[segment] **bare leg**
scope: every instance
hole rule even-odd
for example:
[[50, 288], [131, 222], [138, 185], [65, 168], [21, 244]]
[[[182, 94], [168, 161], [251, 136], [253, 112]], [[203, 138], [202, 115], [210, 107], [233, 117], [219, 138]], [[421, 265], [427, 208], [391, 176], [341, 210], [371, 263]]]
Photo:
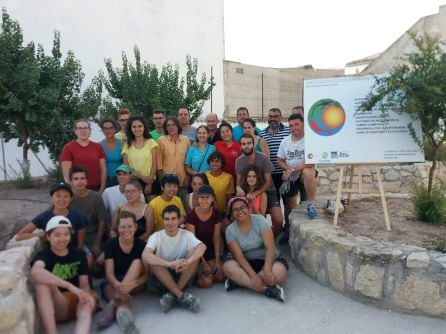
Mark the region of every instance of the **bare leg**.
[[272, 228], [274, 235], [275, 239], [277, 237], [281, 230], [283, 222], [283, 217], [281, 208], [279, 206], [275, 207], [268, 208], [268, 212], [271, 216], [272, 224]]
[[241, 266], [234, 260], [230, 260], [226, 262], [225, 262], [223, 266], [223, 270], [225, 275], [227, 277], [238, 285], [249, 289], [257, 292], [254, 288], [251, 283], [251, 279]]
[[[287, 279], [288, 272], [287, 271], [285, 266], [281, 262], [275, 261], [272, 267], [272, 273], [275, 279], [276, 283], [282, 286], [284, 285]], [[260, 277], [263, 277], [263, 269], [258, 273]]]
[[178, 298], [181, 296], [182, 292], [174, 280], [167, 268], [162, 266], [151, 266], [151, 271], [159, 281], [160, 281], [163, 286], [171, 292]]
[[308, 201], [314, 201], [316, 196], [317, 183], [316, 172], [314, 168], [306, 168], [302, 170], [302, 176], [301, 181], [303, 182], [308, 199]]
[[81, 303], [78, 303], [77, 308], [77, 320], [75, 329], [74, 333], [76, 334], [80, 334], [89, 333], [90, 331], [91, 325], [92, 315], [94, 308], [92, 309], [89, 305]]
[[66, 300], [60, 292], [57, 287], [52, 287], [48, 285], [36, 284], [35, 287], [35, 293], [37, 306], [45, 332], [50, 334], [57, 333], [56, 320], [60, 321], [64, 320], [68, 318], [68, 305]]

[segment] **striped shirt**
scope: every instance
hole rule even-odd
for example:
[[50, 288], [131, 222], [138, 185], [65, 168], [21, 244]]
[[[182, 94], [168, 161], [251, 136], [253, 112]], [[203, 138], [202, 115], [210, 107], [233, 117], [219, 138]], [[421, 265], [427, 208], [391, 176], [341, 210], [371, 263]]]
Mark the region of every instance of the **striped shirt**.
[[270, 153], [270, 157], [274, 168], [272, 174], [282, 173], [284, 171], [277, 165], [277, 155], [280, 144], [283, 139], [284, 138], [290, 135], [290, 131], [289, 127], [284, 125], [281, 122], [278, 130], [274, 135], [269, 132], [270, 127], [269, 126], [264, 129], [260, 132], [260, 136], [265, 139], [269, 147]]

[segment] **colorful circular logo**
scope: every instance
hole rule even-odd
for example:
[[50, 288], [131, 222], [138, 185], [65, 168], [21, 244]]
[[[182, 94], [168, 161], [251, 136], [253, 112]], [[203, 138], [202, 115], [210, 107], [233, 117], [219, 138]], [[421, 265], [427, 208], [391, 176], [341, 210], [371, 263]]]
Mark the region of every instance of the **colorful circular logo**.
[[321, 99], [312, 105], [308, 113], [308, 120], [310, 128], [317, 134], [323, 136], [331, 136], [339, 132], [342, 128], [345, 123], [346, 115], [344, 110], [341, 104], [335, 100], [329, 99]]

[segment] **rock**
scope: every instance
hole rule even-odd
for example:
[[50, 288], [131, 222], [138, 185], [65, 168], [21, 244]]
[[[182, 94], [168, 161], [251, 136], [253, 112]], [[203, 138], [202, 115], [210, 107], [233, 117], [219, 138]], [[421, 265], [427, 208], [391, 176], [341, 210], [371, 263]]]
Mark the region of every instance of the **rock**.
[[362, 265], [356, 277], [354, 289], [364, 295], [373, 298], [378, 299], [382, 298], [383, 292], [384, 275], [385, 271], [384, 268], [379, 267], [370, 265]]
[[446, 256], [439, 256], [441, 257], [437, 257], [435, 260], [435, 262], [439, 263], [443, 268], [446, 268]]
[[302, 267], [305, 272], [310, 276], [314, 277], [318, 271], [322, 261], [322, 254], [321, 250], [325, 243], [324, 239], [316, 236], [309, 239], [307, 243], [300, 251], [298, 256], [298, 260]]
[[430, 258], [427, 252], [416, 252], [415, 253], [411, 253], [407, 258], [407, 267], [412, 268], [421, 268], [428, 267], [430, 263]]
[[345, 268], [346, 278], [346, 282], [349, 286], [353, 287], [353, 266], [349, 263], [347, 263]]
[[344, 279], [342, 270], [342, 266], [340, 261], [339, 256], [337, 253], [329, 252], [327, 255], [327, 263], [328, 275], [330, 282], [332, 286], [341, 291], [344, 287]]
[[407, 280], [396, 290], [394, 297], [395, 302], [399, 307], [410, 310], [420, 310], [427, 313], [440, 316], [446, 315], [446, 299], [440, 295], [440, 286], [437, 284], [430, 281], [418, 278], [414, 276], [409, 276]]
[[0, 266], [0, 293], [8, 292], [16, 287], [18, 282], [20, 278], [20, 275], [10, 267], [6, 266], [2, 266], [1, 268]]
[[326, 229], [328, 225], [327, 224], [326, 222], [319, 219], [313, 219], [314, 223], [310, 221], [307, 223], [302, 223], [300, 229], [300, 233], [302, 238], [307, 238], [307, 234], [315, 230], [317, 230]]
[[[333, 215], [335, 214], [336, 205], [336, 201], [334, 200], [329, 199], [328, 201], [327, 199], [327, 205], [325, 211], [327, 213]], [[339, 203], [339, 207], [338, 214], [343, 214], [345, 210], [344, 205], [343, 207], [342, 203]]]
[[339, 173], [337, 172], [335, 172], [329, 175], [328, 176], [328, 180], [333, 181], [337, 181], [339, 178]]
[[384, 180], [387, 181], [395, 181], [399, 179], [400, 178], [400, 174], [395, 170], [393, 169], [391, 169], [385, 173], [384, 176]]
[[25, 274], [28, 270], [28, 262], [33, 252], [32, 247], [27, 246], [25, 247], [16, 247], [0, 252], [0, 268], [8, 268], [18, 274]]
[[24, 281], [20, 280], [17, 285], [17, 288], [13, 290], [8, 294], [0, 299], [0, 331], [9, 329], [13, 327], [20, 319], [22, 315], [22, 311], [25, 309], [27, 300], [27, 294], [26, 285]]
[[331, 247], [335, 250], [340, 253], [347, 254], [353, 251], [354, 247], [358, 246], [353, 237], [340, 237], [336, 236], [330, 240], [331, 244]]

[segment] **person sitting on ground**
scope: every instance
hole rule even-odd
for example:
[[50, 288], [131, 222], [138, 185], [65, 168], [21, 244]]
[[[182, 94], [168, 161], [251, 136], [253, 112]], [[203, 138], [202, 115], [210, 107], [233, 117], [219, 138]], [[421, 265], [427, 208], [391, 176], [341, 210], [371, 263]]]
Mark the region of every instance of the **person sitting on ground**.
[[121, 206], [116, 208], [112, 219], [112, 226], [110, 234], [111, 237], [118, 237], [118, 225], [120, 213], [122, 211], [128, 211], [133, 213], [137, 218], [136, 220], [137, 228], [135, 232], [135, 237], [139, 238], [145, 242], [153, 232], [153, 224], [150, 223], [147, 203], [141, 200], [141, 197], [143, 190], [142, 186], [139, 181], [135, 179], [131, 179], [125, 186], [125, 195], [127, 199], [127, 202]]
[[96, 292], [90, 288], [86, 255], [80, 248], [69, 247], [72, 231], [72, 226], [69, 219], [64, 216], [53, 216], [46, 225], [46, 237], [49, 242], [50, 247], [36, 255], [31, 261], [30, 277], [34, 287], [37, 307], [45, 333], [57, 333], [56, 323], [77, 319], [74, 333], [82, 334], [90, 332], [92, 315], [96, 307]]
[[213, 189], [208, 185], [204, 185], [197, 191], [198, 202], [198, 206], [193, 209], [186, 215], [185, 220], [186, 229], [190, 231], [201, 241], [206, 245], [206, 250], [201, 260], [201, 269], [197, 281], [198, 286], [204, 288], [211, 287], [214, 282], [223, 282], [223, 277], [221, 255], [222, 246], [221, 241], [222, 236], [221, 231], [222, 222], [224, 217], [219, 210], [214, 207], [215, 194]]
[[287, 276], [288, 265], [285, 259], [281, 257], [275, 246], [273, 233], [265, 218], [262, 216], [249, 213], [249, 204], [247, 199], [243, 197], [234, 197], [229, 204], [229, 208], [235, 219], [234, 223], [228, 226], [225, 233], [227, 245], [233, 258], [225, 262], [223, 267], [224, 273], [227, 278], [225, 282], [225, 290], [229, 291], [238, 286], [244, 287], [278, 300], [283, 302], [285, 298], [283, 286], [286, 282]]
[[106, 280], [101, 287], [103, 292], [103, 296], [108, 303], [104, 310], [98, 314], [96, 323], [101, 329], [110, 326], [116, 318], [119, 327], [125, 333], [137, 333], [137, 329], [135, 325], [131, 309], [131, 295], [144, 290], [148, 273], [141, 259], [145, 246], [145, 242], [138, 238], [134, 237], [137, 228], [136, 217], [133, 212], [125, 211], [121, 211], [119, 216], [118, 229], [118, 236], [107, 241], [104, 246]]
[[201, 186], [206, 185], [204, 184], [209, 185], [209, 183], [206, 175], [201, 173], [194, 175], [191, 180], [191, 186], [192, 192], [186, 195], [186, 210], [187, 214], [189, 212], [198, 205], [198, 199], [197, 195], [196, 195]]
[[285, 181], [290, 181], [288, 192], [281, 194], [285, 202], [285, 215], [288, 226], [285, 230], [289, 230], [289, 222], [288, 217], [292, 209], [297, 206], [297, 196], [299, 189], [299, 184], [303, 184], [307, 198], [307, 214], [310, 219], [314, 219], [318, 217], [318, 213], [315, 205], [315, 201], [317, 186], [317, 172], [314, 164], [305, 164], [304, 128], [304, 120], [302, 114], [292, 114], [288, 120], [291, 134], [283, 139], [280, 144], [277, 156], [277, 164], [284, 170], [282, 179]]
[[65, 216], [71, 222], [72, 228], [72, 232], [70, 246], [75, 246], [80, 249], [84, 249], [87, 219], [83, 214], [75, 210], [69, 209], [73, 194], [70, 184], [64, 182], [60, 182], [52, 185], [50, 189], [50, 199], [51, 207], [36, 216], [24, 227], [16, 234], [16, 240], [19, 241], [37, 237], [44, 239], [46, 236], [45, 232], [35, 233], [33, 232], [37, 229], [45, 231], [48, 221], [55, 216]]
[[[265, 216], [267, 208], [267, 196], [266, 192], [264, 192], [257, 194], [257, 190], [261, 189], [265, 182], [262, 174], [258, 168], [254, 165], [250, 165], [243, 171], [242, 176], [241, 187], [247, 196], [251, 213], [260, 215]], [[254, 197], [248, 195], [255, 193]]]
[[174, 205], [178, 207], [180, 211], [180, 216], [181, 220], [185, 215], [185, 211], [181, 199], [177, 196], [179, 188], [179, 180], [176, 174], [164, 174], [161, 180], [161, 185], [162, 193], [149, 202], [147, 212], [149, 225], [153, 227], [154, 231], [159, 231], [164, 228], [163, 219], [162, 213], [165, 207], [169, 205]]
[[88, 181], [88, 176], [87, 169], [81, 165], [73, 165], [70, 170], [69, 175], [73, 192], [73, 196], [70, 204], [70, 208], [80, 212], [87, 217], [86, 234], [86, 248], [84, 249], [87, 253], [87, 258], [90, 269], [94, 267], [96, 259], [98, 258], [101, 253], [101, 246], [104, 234], [107, 215], [104, 203], [103, 203], [101, 195], [97, 192], [86, 188]]
[[164, 229], [153, 234], [148, 241], [142, 257], [143, 261], [149, 265], [151, 275], [149, 281], [152, 290], [162, 294], [160, 301], [164, 313], [166, 313], [175, 305], [191, 310], [193, 312], [198, 312], [200, 303], [200, 299], [189, 293], [184, 291], [193, 281], [197, 271], [198, 264], [207, 247], [200, 241], [189, 231], [179, 228], [180, 222], [180, 209], [174, 205], [169, 205], [164, 208], [162, 213]]
[[197, 128], [196, 133], [198, 141], [188, 148], [184, 163], [186, 171], [190, 176], [210, 170], [210, 167], [207, 161], [210, 154], [216, 150], [215, 145], [208, 144], [207, 140], [209, 136], [209, 131], [206, 125], [201, 125]]
[[246, 118], [243, 122], [243, 129], [244, 133], [250, 134], [254, 139], [254, 149], [255, 151], [260, 152], [264, 154], [269, 158], [270, 156], [270, 152], [268, 144], [265, 140], [256, 133], [256, 125], [255, 121], [251, 118]]
[[222, 212], [226, 212], [227, 205], [228, 201], [235, 193], [233, 180], [232, 175], [223, 171], [223, 168], [225, 164], [225, 158], [222, 153], [216, 151], [211, 154], [208, 159], [209, 165], [210, 163], [211, 170], [205, 173], [208, 179], [210, 185], [214, 190], [217, 204], [217, 208]]

